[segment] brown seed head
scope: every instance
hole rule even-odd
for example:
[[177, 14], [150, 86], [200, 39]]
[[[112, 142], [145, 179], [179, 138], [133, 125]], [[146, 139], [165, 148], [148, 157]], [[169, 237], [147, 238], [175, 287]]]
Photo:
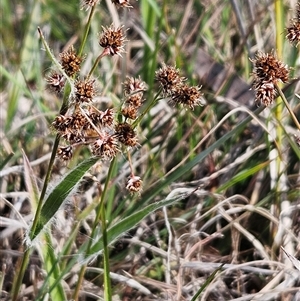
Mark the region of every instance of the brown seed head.
[[142, 104], [143, 99], [142, 98], [143, 94], [141, 93], [135, 93], [137, 94], [132, 94], [126, 98], [125, 102], [126, 104], [136, 108], [139, 108]]
[[140, 177], [132, 175], [128, 180], [126, 185], [126, 189], [132, 193], [140, 193], [142, 189], [142, 185], [143, 183]]
[[73, 146], [65, 146], [67, 147], [62, 147], [58, 148], [57, 155], [61, 160], [67, 161], [71, 159], [72, 157], [73, 152], [72, 147]]
[[114, 110], [112, 109], [107, 109], [103, 112], [104, 111], [97, 111], [93, 112], [90, 114], [90, 118], [95, 125], [97, 126], [106, 127], [110, 128], [113, 124], [114, 122]]
[[71, 121], [72, 120], [63, 115], [57, 115], [51, 125], [51, 127], [57, 131], [58, 132], [64, 132], [69, 126]]
[[288, 67], [282, 62], [277, 59], [274, 55], [269, 53], [266, 54], [261, 52], [256, 55], [256, 58], [252, 61], [254, 65], [253, 76], [254, 74], [253, 88], [255, 89], [256, 93], [255, 101], [258, 105], [263, 104], [266, 106], [272, 104], [276, 96], [275, 84], [279, 81], [284, 82], [288, 82], [289, 71]]
[[162, 68], [159, 69], [155, 74], [156, 79], [161, 85], [163, 89], [163, 92], [168, 96], [169, 96], [175, 91], [181, 87], [185, 79], [185, 78], [179, 76], [179, 69], [176, 68], [172, 66], [168, 66], [163, 63]]
[[135, 94], [138, 92], [143, 92], [147, 90], [147, 86], [146, 83], [139, 78], [129, 77], [127, 75], [125, 82], [124, 81], [123, 86], [124, 94], [127, 95]]
[[119, 152], [118, 141], [115, 135], [111, 135], [103, 132], [103, 136], [95, 141], [91, 146], [91, 150], [93, 154], [94, 155], [99, 157], [104, 160], [112, 160], [117, 154]]
[[82, 81], [78, 80], [75, 83], [75, 101], [79, 103], [90, 102], [92, 101], [96, 93], [94, 85], [95, 81], [96, 80], [86, 80]]
[[136, 134], [134, 130], [131, 125], [125, 122], [124, 123], [120, 123], [116, 125], [115, 129], [117, 137], [120, 142], [126, 146], [132, 147], [138, 144]]
[[57, 93], [60, 93], [64, 87], [65, 83], [65, 79], [63, 75], [59, 74], [54, 72], [55, 73], [51, 73], [46, 79], [46, 81], [50, 89]]
[[80, 71], [80, 65], [83, 60], [81, 57], [77, 56], [73, 46], [70, 46], [67, 50], [61, 53], [60, 54], [61, 61], [62, 67], [68, 76], [72, 77]]
[[286, 37], [290, 42], [292, 44], [296, 46], [300, 43], [300, 21], [294, 21], [287, 29], [287, 33]]
[[115, 29], [112, 24], [110, 27], [102, 27], [103, 31], [100, 36], [99, 43], [101, 47], [106, 48], [104, 49], [108, 51], [108, 54], [112, 56], [118, 54], [116, 55], [121, 55], [122, 52], [124, 52], [124, 44], [125, 38], [122, 31], [123, 26], [120, 27], [116, 29]]
[[113, 4], [115, 4], [117, 6], [123, 7], [132, 8], [132, 7], [129, 2], [128, 0], [111, 0]]
[[276, 83], [277, 81], [288, 82], [289, 70], [287, 65], [277, 59], [274, 55], [269, 53], [265, 54], [266, 53], [259, 52], [254, 60], [251, 61], [254, 63], [254, 68], [253, 72], [255, 84], [258, 83], [259, 86], [261, 81], [263, 81]]
[[201, 98], [202, 94], [200, 91], [201, 88], [197, 86], [191, 86], [191, 87], [185, 84], [183, 84], [183, 85], [179, 87], [174, 91], [170, 100], [171, 103], [176, 104], [180, 104], [188, 107], [193, 110], [195, 106], [201, 105]]
[[263, 103], [266, 107], [271, 105], [273, 103], [277, 93], [276, 92], [274, 85], [272, 82], [263, 82], [260, 86], [256, 88], [256, 92], [255, 101], [258, 106], [262, 105]]
[[134, 106], [125, 106], [125, 107], [121, 109], [123, 110], [121, 112], [124, 117], [134, 120], [137, 118], [137, 108]]

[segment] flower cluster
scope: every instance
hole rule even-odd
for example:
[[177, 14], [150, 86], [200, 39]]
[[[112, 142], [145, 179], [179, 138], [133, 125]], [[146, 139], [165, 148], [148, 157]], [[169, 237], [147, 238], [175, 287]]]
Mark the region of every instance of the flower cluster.
[[252, 61], [254, 65], [253, 76], [254, 76], [253, 87], [256, 93], [255, 101], [258, 105], [263, 104], [266, 106], [268, 106], [272, 104], [277, 94], [275, 88], [277, 81], [284, 82], [288, 82], [289, 70], [287, 65], [277, 59], [274, 55], [269, 53], [266, 54], [261, 52], [260, 51]]
[[71, 114], [57, 116], [52, 123], [52, 128], [69, 144], [66, 146], [60, 147], [57, 154], [60, 159], [65, 160], [71, 159], [74, 147], [81, 145], [89, 145], [91, 150], [92, 154], [106, 160], [110, 160], [115, 157], [119, 149], [118, 140], [116, 134], [113, 130], [114, 117], [114, 113], [112, 109], [108, 109], [103, 112], [96, 109], [95, 107], [91, 106], [87, 109], [83, 109], [78, 106], [76, 106]]
[[132, 8], [132, 7], [129, 2], [128, 0], [111, 0], [113, 1], [111, 2], [117, 6], [123, 7]]
[[[52, 129], [63, 139], [64, 144], [58, 148], [57, 155], [61, 160], [67, 161], [71, 159], [74, 153], [74, 149], [80, 146], [88, 146], [92, 154], [98, 157], [102, 160], [112, 160], [120, 151], [136, 146], [138, 142], [137, 136], [133, 125], [128, 121], [137, 119], [138, 111], [143, 102], [143, 94], [146, 89], [146, 84], [139, 78], [135, 78], [127, 77], [124, 83], [124, 102], [121, 109], [122, 118], [116, 118], [116, 113], [111, 107], [103, 111], [98, 109], [92, 104], [97, 92], [95, 85], [96, 80], [91, 78], [91, 74], [99, 60], [105, 55], [120, 55], [124, 50], [124, 45], [125, 37], [123, 36], [122, 27], [115, 29], [112, 24], [110, 27], [103, 27], [103, 31], [99, 39], [99, 43], [104, 49], [96, 61], [92, 70], [86, 78], [82, 79], [79, 75], [81, 64], [84, 57], [77, 55], [73, 46], [60, 54], [60, 63], [65, 75], [62, 75], [56, 72], [52, 72], [46, 80], [48, 84], [54, 91], [59, 93], [64, 89], [66, 81], [65, 76], [68, 76], [68, 81], [72, 86], [72, 92], [66, 107], [54, 120], [51, 125]], [[125, 187], [131, 192], [140, 192], [142, 188], [142, 182], [140, 177], [135, 176], [131, 167], [131, 175]], [[95, 5], [98, 1], [85, 1], [81, 3], [89, 7]], [[128, 5], [128, 1], [118, 2], [124, 6]]]
[[137, 113], [143, 102], [143, 94], [145, 90], [146, 92], [147, 87], [145, 83], [140, 78], [126, 77], [126, 79], [124, 83], [123, 84], [123, 88], [125, 100], [122, 109], [122, 115], [126, 118], [133, 120], [137, 119]]
[[140, 177], [136, 176], [135, 176], [132, 174], [129, 178], [126, 185], [126, 189], [132, 193], [140, 193], [141, 189], [142, 189], [142, 185], [143, 183]]
[[121, 56], [121, 53], [124, 52], [124, 46], [125, 38], [122, 30], [123, 26], [116, 28], [112, 25], [108, 27], [102, 27], [103, 31], [100, 35], [99, 42], [100, 46], [104, 48], [104, 54], [114, 56], [112, 55], [116, 55], [116, 54]]
[[170, 66], [163, 64], [161, 68], [156, 72], [156, 79], [161, 85], [163, 90], [164, 96], [169, 98], [169, 103], [176, 105], [178, 104], [189, 107], [190, 109], [194, 109], [195, 106], [201, 105], [202, 94], [200, 91], [201, 87], [195, 86], [190, 86], [185, 83], [185, 78], [180, 76], [180, 71], [176, 67]]
[[70, 77], [72, 77], [76, 75], [80, 70], [80, 66], [83, 60], [83, 58], [77, 55], [75, 51], [73, 46], [70, 46], [68, 49], [60, 54], [61, 62], [62, 67], [67, 75]]
[[296, 17], [291, 20], [291, 24], [290, 25], [287, 29], [287, 34], [286, 36], [289, 41], [296, 46], [299, 44], [300, 40], [300, 3], [298, 0], [298, 3], [296, 5]]

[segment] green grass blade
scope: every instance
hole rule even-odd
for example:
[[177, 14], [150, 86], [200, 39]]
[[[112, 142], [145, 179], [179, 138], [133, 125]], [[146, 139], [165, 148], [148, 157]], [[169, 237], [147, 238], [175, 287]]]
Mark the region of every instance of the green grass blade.
[[212, 281], [215, 277], [216, 274], [221, 270], [224, 265], [224, 262], [220, 267], [215, 270], [207, 279], [198, 291], [193, 297], [191, 300], [192, 301], [196, 301], [197, 299], [204, 290]]
[[[128, 231], [134, 227], [146, 217], [150, 214], [164, 206], [168, 206], [173, 204], [187, 197], [187, 195], [176, 197], [177, 198], [168, 199], [149, 205], [118, 222], [118, 223], [109, 228], [107, 232], [108, 244], [110, 245]], [[63, 277], [66, 273], [70, 272], [73, 267], [77, 265], [79, 261], [83, 259], [83, 254], [85, 254], [88, 242], [81, 246], [77, 253], [69, 262], [63, 271], [52, 285], [49, 290], [50, 291], [55, 288], [55, 286]], [[103, 251], [103, 246], [104, 248], [102, 237], [101, 237], [94, 246], [90, 249], [87, 260], [94, 259], [99, 253]]]
[[55, 285], [53, 289], [49, 293], [51, 297], [52, 300], [59, 301], [63, 301], [67, 300], [67, 299], [62, 283], [60, 282], [57, 283], [56, 280], [61, 274], [61, 270], [58, 264], [57, 259], [57, 255], [54, 250], [51, 237], [51, 235], [48, 230], [46, 233], [43, 233], [43, 239], [46, 243], [42, 245], [42, 251], [44, 259], [44, 265], [43, 265], [47, 273], [47, 277], [44, 282], [44, 285], [47, 284], [51, 286], [55, 281]]
[[258, 164], [252, 168], [248, 169], [248, 170], [246, 169], [242, 171], [238, 174], [231, 178], [230, 181], [229, 181], [217, 189], [217, 191], [218, 193], [229, 188], [253, 175], [258, 172], [262, 169], [270, 165], [270, 161], [266, 161], [266, 162]]
[[[205, 159], [210, 153], [219, 147], [225, 144], [225, 142], [235, 135], [238, 135], [251, 120], [253, 116], [249, 116], [244, 120], [232, 130], [226, 134], [218, 140], [196, 156], [190, 161], [186, 164], [180, 167], [166, 177], [161, 181], [153, 188], [153, 187], [146, 192], [139, 204], [141, 207], [145, 204], [150, 202], [156, 196], [166, 187], [183, 176], [191, 170], [195, 166]], [[265, 108], [261, 107], [254, 112], [257, 115]]]
[[63, 178], [55, 188], [51, 191], [44, 204], [42, 208], [40, 218], [34, 233], [31, 233], [32, 241], [36, 237], [55, 214], [66, 199], [71, 193], [74, 188], [78, 183], [85, 173], [90, 167], [97, 162], [98, 158], [93, 157], [84, 161], [66, 175]]
[[30, 163], [25, 153], [23, 151], [24, 168], [25, 182], [28, 193], [29, 192], [31, 204], [33, 209], [36, 210], [39, 199], [40, 191], [39, 191], [35, 176], [34, 177], [34, 173], [30, 165]]
[[[186, 195], [170, 199], [166, 199], [156, 203], [151, 204], [132, 214], [126, 217], [122, 220], [108, 229], [107, 233], [108, 243], [111, 244], [117, 239], [123, 235], [128, 231], [134, 227], [146, 217], [158, 209], [173, 204], [178, 201], [184, 199]], [[91, 254], [96, 254], [103, 250], [103, 241], [101, 237], [96, 244], [91, 248]]]

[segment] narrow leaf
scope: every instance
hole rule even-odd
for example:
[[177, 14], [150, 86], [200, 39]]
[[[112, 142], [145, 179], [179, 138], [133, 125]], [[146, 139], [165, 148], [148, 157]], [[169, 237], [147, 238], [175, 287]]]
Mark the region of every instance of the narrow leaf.
[[56, 213], [67, 198], [71, 193], [74, 188], [79, 182], [89, 168], [91, 167], [97, 162], [98, 158], [93, 157], [86, 160], [77, 166], [62, 178], [62, 179], [55, 188], [51, 191], [46, 200], [42, 208], [40, 218], [34, 233], [31, 233], [32, 240], [38, 235], [43, 228], [50, 220]]
[[212, 282], [215, 277], [216, 273], [221, 270], [225, 263], [224, 263], [222, 264], [209, 276], [205, 282], [198, 291], [193, 297], [191, 300], [192, 301], [196, 301], [197, 299], [200, 295], [209, 284], [211, 282]]
[[[108, 229], [107, 234], [109, 244], [112, 244], [115, 240], [123, 235], [128, 231], [134, 227], [139, 223], [147, 216], [152, 213], [156, 210], [164, 206], [168, 206], [183, 199], [188, 195], [184, 194], [184, 196], [182, 196], [170, 199], [166, 199], [156, 203], [151, 204], [136, 212], [126, 217], [122, 220]], [[91, 254], [95, 254], [103, 250], [103, 241], [101, 237], [96, 244], [91, 248]]]
[[270, 165], [271, 160], [269, 160], [265, 162], [257, 165], [249, 169], [244, 170], [239, 173], [235, 176], [230, 179], [231, 180], [227, 182], [223, 185], [217, 189], [217, 192], [220, 192], [229, 188], [237, 183], [242, 181], [251, 176], [255, 174], [264, 168]]

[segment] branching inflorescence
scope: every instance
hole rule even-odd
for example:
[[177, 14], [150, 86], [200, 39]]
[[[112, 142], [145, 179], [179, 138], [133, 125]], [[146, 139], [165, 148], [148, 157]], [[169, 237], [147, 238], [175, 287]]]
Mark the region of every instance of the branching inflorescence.
[[[73, 46], [60, 54], [60, 64], [65, 73], [71, 80], [73, 94], [69, 97], [67, 112], [56, 116], [51, 126], [66, 143], [58, 148], [57, 155], [61, 160], [67, 161], [71, 159], [75, 148], [79, 146], [88, 146], [92, 154], [102, 160], [110, 161], [121, 152], [128, 152], [131, 148], [139, 146], [136, 130], [136, 124], [140, 109], [144, 101], [143, 95], [147, 88], [146, 83], [142, 81], [140, 77], [136, 78], [127, 76], [123, 86], [124, 100], [119, 110], [112, 107], [102, 111], [93, 105], [93, 101], [98, 92], [96, 88], [96, 81], [92, 78], [92, 74], [102, 57], [107, 56], [121, 55], [124, 51], [124, 45], [126, 41], [123, 26], [115, 28], [113, 24], [107, 27], [102, 26], [102, 31], [99, 35], [99, 44], [103, 49], [88, 75], [84, 78], [79, 77], [80, 67], [85, 57], [77, 54]], [[163, 95], [174, 105], [182, 105], [192, 109], [196, 106], [201, 105], [202, 94], [199, 86], [190, 86], [185, 83], [186, 79], [179, 75], [179, 69], [164, 64], [156, 73], [156, 78], [162, 87]], [[51, 89], [61, 95], [67, 81], [61, 73], [53, 72], [46, 80]], [[131, 192], [140, 192], [142, 188], [142, 180], [134, 174], [133, 168], [128, 154], [131, 172], [125, 188]], [[96, 5], [98, 1], [81, 1], [81, 7], [86, 10]], [[114, 4], [121, 7], [131, 7], [128, 1], [114, 1]]]

